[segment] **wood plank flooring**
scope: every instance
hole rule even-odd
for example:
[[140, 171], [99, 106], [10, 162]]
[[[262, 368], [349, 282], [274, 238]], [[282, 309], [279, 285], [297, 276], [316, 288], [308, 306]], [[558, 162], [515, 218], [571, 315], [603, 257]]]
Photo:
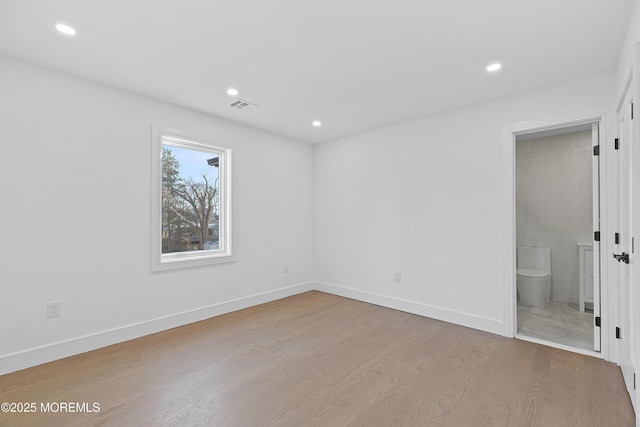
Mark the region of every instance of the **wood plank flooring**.
[[[38, 413], [0, 413], [0, 425], [23, 426], [332, 426], [634, 426], [634, 414], [618, 367], [602, 360], [518, 340], [506, 338], [394, 310], [314, 291], [276, 301], [0, 377], [0, 402], [35, 402]], [[99, 412], [41, 413], [40, 404], [50, 402], [99, 403]]]

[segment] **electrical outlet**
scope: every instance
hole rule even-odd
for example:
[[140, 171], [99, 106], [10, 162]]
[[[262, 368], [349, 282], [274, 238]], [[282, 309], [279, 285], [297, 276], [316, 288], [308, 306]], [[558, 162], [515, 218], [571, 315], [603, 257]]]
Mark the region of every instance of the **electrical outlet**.
[[401, 281], [401, 272], [397, 271], [395, 271], [394, 274], [394, 280], [396, 283], [400, 283]]
[[57, 317], [61, 316], [61, 303], [62, 302], [58, 301], [56, 302], [52, 302], [47, 304], [47, 318], [50, 318]]
[[289, 272], [289, 268], [288, 265], [284, 265], [283, 268], [283, 273], [287, 273]]

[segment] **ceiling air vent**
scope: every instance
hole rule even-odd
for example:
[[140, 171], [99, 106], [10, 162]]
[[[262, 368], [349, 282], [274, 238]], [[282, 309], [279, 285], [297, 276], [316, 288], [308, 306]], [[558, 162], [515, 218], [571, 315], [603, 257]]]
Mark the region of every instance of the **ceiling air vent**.
[[258, 106], [258, 105], [243, 99], [238, 98], [238, 99], [231, 103], [230, 106], [231, 107], [235, 109], [242, 110], [250, 110]]

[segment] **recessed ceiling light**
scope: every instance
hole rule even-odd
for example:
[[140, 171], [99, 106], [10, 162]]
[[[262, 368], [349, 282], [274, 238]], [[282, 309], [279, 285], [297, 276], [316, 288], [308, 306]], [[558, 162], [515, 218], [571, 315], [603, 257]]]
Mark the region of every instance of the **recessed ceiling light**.
[[494, 72], [499, 70], [503, 66], [499, 63], [494, 63], [487, 66], [486, 69], [489, 72]]
[[239, 92], [237, 89], [233, 88], [230, 88], [228, 89], [227, 90], [227, 94], [231, 96], [236, 96], [240, 93]]
[[313, 126], [316, 127], [320, 127], [322, 124], [322, 122], [318, 120], [314, 120], [312, 123]]
[[68, 25], [62, 23], [58, 23], [55, 27], [59, 32], [69, 36], [73, 36], [76, 34], [76, 30], [72, 27]]

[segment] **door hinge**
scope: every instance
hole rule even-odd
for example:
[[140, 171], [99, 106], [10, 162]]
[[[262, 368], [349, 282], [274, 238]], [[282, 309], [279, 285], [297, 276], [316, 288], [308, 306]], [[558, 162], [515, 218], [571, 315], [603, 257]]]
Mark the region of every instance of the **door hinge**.
[[634, 241], [634, 237], [632, 237], [631, 240], [631, 253], [635, 253]]
[[634, 104], [632, 101], [631, 106], [631, 119], [635, 118], [634, 117]]
[[598, 315], [596, 318], [595, 316], [595, 326], [597, 327], [601, 327], [601, 319]]
[[601, 232], [598, 231], [594, 232], [594, 241], [600, 241], [600, 233]]
[[614, 143], [614, 149], [617, 150], [619, 149], [619, 139], [617, 138], [615, 138]]
[[634, 372], [633, 377], [633, 387], [635, 391], [636, 388], [636, 375]]
[[620, 240], [620, 236], [618, 232], [614, 233], [614, 242], [615, 244], [619, 244]]
[[594, 147], [593, 145], [593, 154], [594, 156], [598, 156], [599, 154], [599, 145], [595, 145]]
[[620, 332], [621, 332], [619, 327], [616, 327], [615, 331], [616, 339], [620, 339]]

